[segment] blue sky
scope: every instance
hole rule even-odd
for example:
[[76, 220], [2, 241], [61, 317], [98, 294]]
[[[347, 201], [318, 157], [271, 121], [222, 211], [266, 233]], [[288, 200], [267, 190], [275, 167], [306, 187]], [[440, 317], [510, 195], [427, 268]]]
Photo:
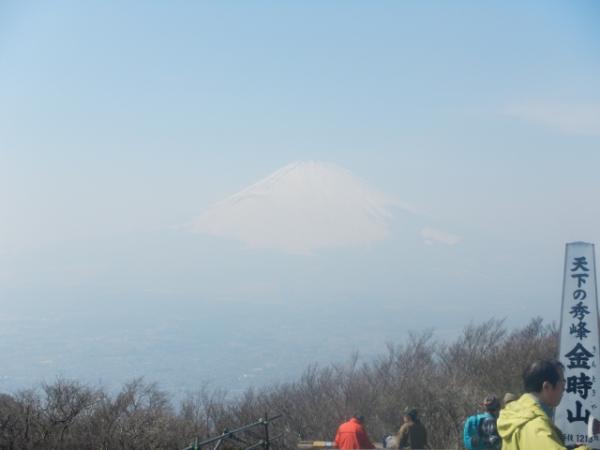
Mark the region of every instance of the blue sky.
[[[447, 311], [449, 300], [459, 313], [447, 327], [459, 328], [471, 318], [489, 316], [558, 319], [564, 243], [575, 239], [599, 243], [600, 91], [600, 8], [596, 2], [344, 2], [3, 2], [0, 6], [0, 304], [9, 309], [19, 302], [30, 315], [41, 305], [57, 305], [66, 298], [99, 298], [116, 308], [126, 299], [201, 297], [207, 301], [314, 301], [315, 297], [339, 300], [375, 296], [389, 306], [418, 298], [432, 310]], [[245, 248], [236, 241], [186, 233], [180, 228], [211, 206], [293, 161], [327, 161], [344, 168], [378, 190], [413, 205], [418, 217], [396, 216], [391, 239], [368, 250], [336, 249], [302, 257]], [[427, 225], [461, 236], [453, 246], [427, 246], [412, 234]], [[490, 308], [470, 313], [485, 298]], [[556, 308], [548, 307], [548, 298], [556, 299]]]

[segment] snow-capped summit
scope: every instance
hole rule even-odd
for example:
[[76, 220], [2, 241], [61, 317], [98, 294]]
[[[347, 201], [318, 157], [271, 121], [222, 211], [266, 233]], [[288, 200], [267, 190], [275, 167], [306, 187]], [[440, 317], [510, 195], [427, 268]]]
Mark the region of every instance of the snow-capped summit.
[[277, 249], [292, 253], [306, 254], [320, 248], [332, 247], [363, 246], [385, 239], [389, 235], [388, 224], [390, 214], [388, 207], [395, 203], [387, 196], [369, 187], [349, 171], [331, 163], [309, 161], [289, 164], [263, 179], [209, 208], [199, 216], [192, 226], [195, 231], [239, 240], [251, 247]]

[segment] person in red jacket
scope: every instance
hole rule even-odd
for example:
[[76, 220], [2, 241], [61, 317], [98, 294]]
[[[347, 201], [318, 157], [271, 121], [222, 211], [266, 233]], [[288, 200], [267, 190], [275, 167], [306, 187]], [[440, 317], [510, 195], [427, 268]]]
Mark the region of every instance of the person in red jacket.
[[335, 439], [335, 445], [338, 449], [343, 450], [369, 449], [373, 449], [375, 448], [369, 439], [367, 434], [363, 426], [364, 417], [359, 415], [354, 415], [348, 421], [341, 424], [337, 431]]

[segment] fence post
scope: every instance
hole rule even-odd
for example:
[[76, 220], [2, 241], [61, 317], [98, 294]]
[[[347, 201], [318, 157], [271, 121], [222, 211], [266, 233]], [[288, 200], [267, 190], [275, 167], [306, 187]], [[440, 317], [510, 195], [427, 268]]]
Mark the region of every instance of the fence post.
[[265, 412], [265, 450], [270, 450], [269, 431], [269, 427], [268, 412]]

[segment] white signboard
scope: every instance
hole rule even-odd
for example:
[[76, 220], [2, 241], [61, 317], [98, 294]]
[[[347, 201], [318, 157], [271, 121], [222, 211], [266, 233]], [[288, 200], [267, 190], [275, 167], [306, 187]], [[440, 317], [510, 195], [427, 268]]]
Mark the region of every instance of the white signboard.
[[588, 435], [588, 424], [600, 416], [600, 363], [597, 294], [594, 244], [581, 242], [568, 243], [566, 249], [560, 332], [559, 359], [564, 365], [566, 382], [564, 395], [561, 403], [555, 413], [555, 424], [564, 433], [566, 446], [585, 443], [594, 448], [600, 448], [600, 435]]

